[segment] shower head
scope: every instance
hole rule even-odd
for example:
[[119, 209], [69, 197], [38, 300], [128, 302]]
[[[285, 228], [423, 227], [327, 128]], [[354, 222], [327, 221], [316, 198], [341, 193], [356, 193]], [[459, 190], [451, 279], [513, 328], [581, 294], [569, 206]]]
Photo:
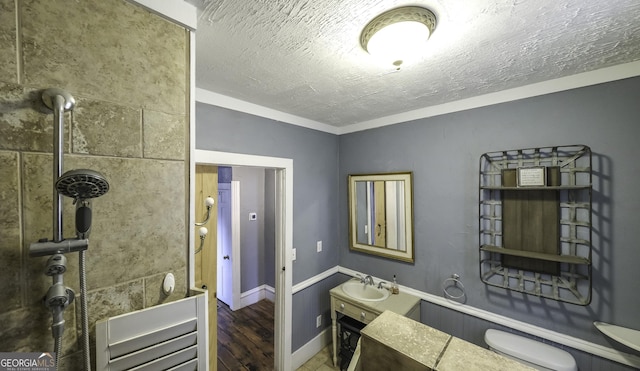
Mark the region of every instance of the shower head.
[[90, 233], [92, 216], [90, 199], [102, 196], [109, 190], [109, 184], [103, 175], [98, 172], [87, 169], [78, 169], [65, 172], [56, 182], [56, 188], [59, 194], [73, 198], [76, 205], [76, 232], [78, 239], [87, 239]]
[[59, 193], [65, 196], [82, 200], [99, 197], [108, 192], [109, 188], [109, 184], [105, 177], [101, 174], [99, 172], [87, 169], [78, 169], [65, 172], [56, 182], [56, 188]]

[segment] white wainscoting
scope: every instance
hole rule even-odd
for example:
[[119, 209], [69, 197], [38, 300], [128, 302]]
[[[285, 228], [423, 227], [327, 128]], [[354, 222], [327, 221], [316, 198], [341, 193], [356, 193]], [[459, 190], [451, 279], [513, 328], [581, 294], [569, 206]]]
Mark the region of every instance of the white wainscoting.
[[[450, 301], [444, 298], [408, 287], [399, 285], [401, 291], [405, 292], [418, 297], [425, 301], [456, 311], [491, 322], [565, 346], [596, 356], [640, 369], [640, 357], [581, 339], [536, 326], [501, 315], [467, 305]], [[337, 266], [332, 268], [293, 286], [293, 294], [313, 285], [337, 273], [353, 276], [357, 274], [364, 274], [345, 267]], [[312, 357], [314, 353], [308, 358], [304, 359], [302, 355], [306, 356], [314, 349], [316, 353], [331, 342], [331, 335], [326, 338], [322, 333], [293, 353], [293, 364], [297, 365], [296, 360], [303, 360], [303, 362]], [[377, 282], [381, 278], [373, 277]]]

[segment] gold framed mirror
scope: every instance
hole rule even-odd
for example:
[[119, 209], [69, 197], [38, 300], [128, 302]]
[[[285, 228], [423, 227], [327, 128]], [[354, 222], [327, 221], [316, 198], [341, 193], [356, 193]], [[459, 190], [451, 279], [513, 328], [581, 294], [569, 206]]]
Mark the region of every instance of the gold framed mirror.
[[399, 173], [367, 174], [349, 175], [348, 180], [349, 212], [349, 227], [350, 249], [356, 251], [413, 263], [415, 256], [414, 252], [413, 217], [413, 197], [412, 172], [403, 172]]

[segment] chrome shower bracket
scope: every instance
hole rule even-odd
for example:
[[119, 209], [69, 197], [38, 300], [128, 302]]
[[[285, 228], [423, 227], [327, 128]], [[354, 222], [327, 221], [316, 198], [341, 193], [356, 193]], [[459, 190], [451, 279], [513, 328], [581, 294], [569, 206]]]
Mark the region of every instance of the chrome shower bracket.
[[72, 95], [65, 91], [61, 89], [55, 88], [50, 88], [43, 91], [42, 96], [43, 103], [50, 109], [53, 110], [60, 106], [56, 105], [56, 100], [63, 99], [62, 106], [61, 106], [64, 111], [68, 111], [73, 110], [76, 102]]
[[29, 251], [29, 256], [34, 257], [61, 254], [87, 250], [88, 246], [88, 239], [70, 239], [57, 242], [44, 239], [38, 242], [30, 244]]

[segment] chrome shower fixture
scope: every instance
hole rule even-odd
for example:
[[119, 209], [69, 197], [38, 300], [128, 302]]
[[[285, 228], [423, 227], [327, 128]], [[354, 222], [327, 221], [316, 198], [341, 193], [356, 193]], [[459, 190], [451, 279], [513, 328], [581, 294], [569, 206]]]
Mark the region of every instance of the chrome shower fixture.
[[[75, 106], [75, 100], [72, 95], [65, 91], [57, 88], [50, 88], [43, 91], [42, 96], [42, 101], [47, 107], [53, 111], [54, 117], [54, 127], [53, 144], [54, 148], [53, 157], [53, 183], [55, 183], [63, 172], [64, 126], [64, 112], [73, 110]], [[53, 240], [57, 242], [63, 240], [62, 233], [62, 197], [54, 187], [53, 192], [54, 207], [53, 212]]]
[[30, 244], [29, 251], [29, 256], [36, 257], [58, 254], [60, 254], [83, 251], [88, 248], [88, 239], [75, 239], [63, 240], [58, 242], [50, 241], [45, 238]]
[[54, 111], [57, 109], [60, 109], [64, 111], [68, 111], [73, 110], [76, 102], [72, 95], [65, 91], [61, 89], [55, 88], [50, 88], [43, 91], [42, 96], [42, 100], [45, 105], [50, 109]]
[[[52, 330], [55, 341], [54, 348], [57, 365], [62, 351], [62, 335], [64, 331], [64, 310], [75, 299], [74, 291], [63, 285], [63, 275], [66, 270], [66, 259], [62, 253], [79, 252], [80, 288], [80, 298], [84, 370], [91, 371], [88, 311], [87, 307], [85, 253], [88, 248], [88, 237], [91, 227], [91, 199], [105, 194], [109, 189], [109, 184], [103, 175], [95, 171], [86, 169], [72, 170], [62, 174], [64, 159], [63, 153], [64, 145], [64, 113], [73, 109], [76, 101], [69, 93], [57, 88], [51, 88], [42, 92], [42, 101], [54, 113], [53, 160], [53, 240], [45, 238], [29, 245], [29, 255], [33, 257], [51, 255], [47, 264], [45, 274], [52, 277], [53, 282], [44, 299], [45, 304], [52, 312]], [[63, 196], [72, 197], [76, 206], [76, 238], [67, 240], [63, 237]]]
[[55, 254], [48, 259], [45, 274], [52, 277], [53, 283], [49, 288], [43, 300], [46, 307], [51, 310], [53, 319], [51, 329], [54, 338], [60, 338], [64, 332], [65, 322], [63, 314], [64, 310], [75, 300], [75, 293], [71, 288], [64, 286], [63, 274], [66, 270], [66, 264], [67, 260], [65, 256], [61, 254]]
[[57, 254], [52, 256], [48, 259], [46, 268], [45, 275], [49, 276], [53, 276], [57, 274], [63, 274], [66, 270], [66, 264], [67, 260], [65, 256], [61, 254]]
[[105, 177], [100, 173], [96, 171], [88, 169], [77, 169], [65, 172], [56, 182], [56, 189], [59, 194], [73, 198], [76, 209], [76, 217], [75, 221], [76, 235], [78, 239], [87, 239], [90, 233], [92, 218], [91, 199], [102, 196], [109, 191], [109, 184]]
[[103, 175], [96, 171], [88, 169], [78, 169], [65, 172], [56, 182], [56, 188], [59, 193], [65, 196], [78, 200], [84, 200], [99, 197], [108, 192], [109, 188], [109, 183]]

